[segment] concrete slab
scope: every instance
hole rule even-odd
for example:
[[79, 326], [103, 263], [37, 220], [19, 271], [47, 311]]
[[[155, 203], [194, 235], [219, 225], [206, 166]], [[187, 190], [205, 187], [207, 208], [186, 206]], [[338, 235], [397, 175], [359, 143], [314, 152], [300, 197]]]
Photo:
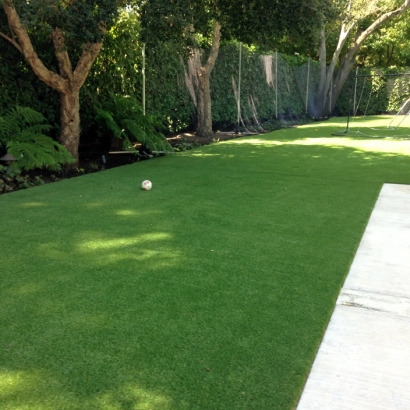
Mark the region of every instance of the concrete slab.
[[410, 410], [410, 186], [404, 185], [384, 184], [342, 290], [337, 301], [335, 309], [320, 347], [296, 410], [394, 410]]

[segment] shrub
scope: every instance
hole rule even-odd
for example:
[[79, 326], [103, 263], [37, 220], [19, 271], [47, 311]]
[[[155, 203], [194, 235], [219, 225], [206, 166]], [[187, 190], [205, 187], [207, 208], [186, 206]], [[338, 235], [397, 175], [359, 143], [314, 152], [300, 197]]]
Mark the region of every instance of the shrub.
[[32, 178], [28, 175], [23, 175], [19, 169], [0, 165], [0, 194], [31, 187], [44, 184], [44, 182], [38, 175]]
[[102, 128], [98, 132], [111, 133], [112, 138], [121, 138], [123, 141], [123, 146], [125, 150], [136, 151], [136, 143], [140, 143], [153, 151], [173, 151], [164, 135], [161, 133], [165, 128], [159, 120], [153, 115], [144, 115], [141, 105], [133, 98], [129, 96], [111, 95], [111, 97], [100, 106], [95, 106], [96, 118]]
[[45, 167], [50, 169], [57, 170], [61, 169], [61, 165], [74, 162], [74, 160], [63, 146], [44, 133], [52, 129], [51, 125], [45, 123], [45, 119], [42, 114], [28, 107], [23, 107], [17, 106], [10, 110], [2, 117], [0, 117], [0, 146], [12, 155], [19, 159], [11, 166], [22, 170], [28, 170]]

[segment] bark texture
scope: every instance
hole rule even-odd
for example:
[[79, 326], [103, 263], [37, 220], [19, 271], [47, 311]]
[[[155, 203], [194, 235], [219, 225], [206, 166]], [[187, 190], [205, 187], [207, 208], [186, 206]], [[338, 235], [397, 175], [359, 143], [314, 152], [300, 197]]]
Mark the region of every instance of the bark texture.
[[[204, 65], [199, 64], [197, 68], [198, 90], [197, 110], [198, 114], [198, 120], [196, 133], [200, 137], [207, 137], [213, 134], [212, 125], [211, 91], [210, 86], [210, 76], [215, 64], [218, 55], [220, 44], [220, 24], [216, 21], [214, 25], [211, 50], [207, 60]], [[195, 50], [195, 53], [199, 53], [199, 50]], [[200, 59], [196, 60], [200, 62]]]
[[75, 90], [70, 93], [60, 93], [60, 117], [61, 125], [60, 142], [70, 153], [73, 157], [77, 159], [77, 166], [78, 164], [78, 159], [79, 141], [81, 132], [79, 111], [80, 107], [79, 94], [79, 90]]

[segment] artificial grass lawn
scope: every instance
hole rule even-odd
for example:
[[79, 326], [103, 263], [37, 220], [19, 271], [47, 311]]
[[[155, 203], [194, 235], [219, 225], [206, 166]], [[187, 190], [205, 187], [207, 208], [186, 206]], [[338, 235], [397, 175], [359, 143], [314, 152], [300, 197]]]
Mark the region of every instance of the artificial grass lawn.
[[[410, 140], [331, 137], [331, 133], [344, 122], [336, 120], [216, 144], [184, 153], [0, 196], [1, 233], [0, 276], [0, 406], [1, 410], [96, 409], [221, 409], [294, 409], [339, 293], [383, 182], [410, 184]], [[154, 182], [150, 193], [138, 189], [144, 178]]]

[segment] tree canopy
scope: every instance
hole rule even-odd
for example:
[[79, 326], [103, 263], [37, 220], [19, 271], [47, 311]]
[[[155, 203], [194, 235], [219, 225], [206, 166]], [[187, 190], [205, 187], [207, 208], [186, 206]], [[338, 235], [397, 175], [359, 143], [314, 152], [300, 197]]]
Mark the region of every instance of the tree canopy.
[[269, 51], [276, 50], [285, 44], [289, 47], [289, 43], [293, 42], [297, 44], [315, 44], [318, 38], [318, 33], [322, 22], [326, 17], [334, 12], [334, 5], [332, 0], [292, 0], [288, 1], [274, 0], [255, 0], [251, 1], [241, 0], [219, 0], [218, 5], [222, 18], [222, 22], [230, 36], [248, 44], [255, 44]]
[[159, 0], [148, 0], [142, 4], [142, 38], [143, 42], [158, 41], [167, 41], [171, 40], [192, 42], [193, 35], [199, 33], [203, 37], [209, 36], [212, 32], [210, 21], [217, 20], [221, 26], [222, 39], [233, 39], [262, 47], [268, 50], [274, 50], [287, 41], [292, 41], [300, 44], [308, 42], [312, 45], [318, 38], [318, 32], [323, 20], [335, 14], [336, 7], [332, 0], [312, 0], [308, 2], [304, 0], [292, 0], [288, 1], [272, 0], [175, 0], [171, 1]]

